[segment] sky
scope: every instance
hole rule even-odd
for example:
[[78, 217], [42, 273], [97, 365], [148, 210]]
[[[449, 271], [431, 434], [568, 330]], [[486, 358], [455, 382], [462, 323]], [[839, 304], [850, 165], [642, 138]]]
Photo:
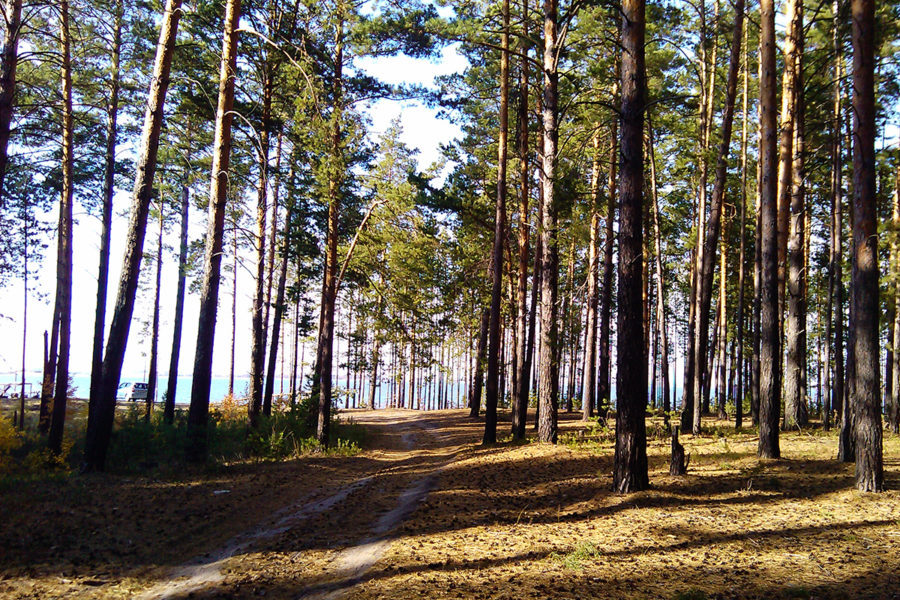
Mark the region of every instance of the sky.
[[[88, 374], [90, 370], [99, 255], [100, 220], [75, 206], [75, 213], [71, 374]], [[418, 150], [419, 167], [424, 170], [440, 158], [440, 146], [461, 135], [460, 129], [449, 121], [438, 118], [437, 111], [418, 101], [378, 100], [365, 109], [371, 119], [371, 138], [376, 141], [395, 118], [402, 117], [404, 143]], [[435, 60], [415, 59], [404, 56], [356, 60], [355, 66], [388, 83], [433, 86], [435, 77], [463, 71], [466, 61], [451, 44]], [[49, 327], [52, 315], [52, 300], [55, 289], [55, 238], [47, 251], [39, 272], [29, 285], [26, 371], [40, 370], [43, 361], [42, 332]], [[22, 360], [23, 286], [19, 279], [0, 289], [0, 385], [20, 378]], [[152, 291], [139, 291], [121, 380], [145, 379], [150, 347], [147, 321], [152, 317]], [[161, 293], [160, 356], [160, 376], [167, 374], [172, 340], [172, 328], [177, 280], [177, 257], [171, 254], [163, 260]], [[254, 288], [251, 272], [238, 270], [236, 376], [247, 375], [250, 359], [250, 313]], [[229, 273], [223, 273], [213, 361], [213, 377], [228, 376], [230, 360], [232, 286]], [[116, 194], [112, 236], [107, 327], [115, 297], [124, 251], [130, 190], [121, 190]], [[189, 293], [186, 297], [179, 374], [190, 374], [196, 341], [199, 298]], [[205, 230], [205, 214], [191, 211], [190, 239], [202, 238]], [[144, 252], [155, 250], [158, 228], [152, 219], [148, 226]], [[163, 239], [166, 245], [177, 249], [179, 228], [173, 226]], [[145, 261], [141, 268], [153, 268], [153, 264]], [[247, 266], [256, 262], [248, 256]], [[44, 217], [55, 220], [55, 214]]]

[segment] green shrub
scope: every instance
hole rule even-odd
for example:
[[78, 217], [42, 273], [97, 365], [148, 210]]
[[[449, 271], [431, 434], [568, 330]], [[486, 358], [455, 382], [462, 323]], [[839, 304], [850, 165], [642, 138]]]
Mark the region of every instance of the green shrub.
[[0, 417], [0, 474], [4, 474], [12, 468], [14, 460], [13, 453], [20, 448], [24, 442], [23, 437], [10, 420]]

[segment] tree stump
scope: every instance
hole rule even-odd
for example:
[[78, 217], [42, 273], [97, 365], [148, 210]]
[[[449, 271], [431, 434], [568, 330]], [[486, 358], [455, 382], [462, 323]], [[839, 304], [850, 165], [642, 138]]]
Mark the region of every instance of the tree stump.
[[686, 475], [687, 465], [684, 447], [678, 442], [679, 426], [677, 425], [672, 428], [671, 441], [670, 475], [677, 476]]

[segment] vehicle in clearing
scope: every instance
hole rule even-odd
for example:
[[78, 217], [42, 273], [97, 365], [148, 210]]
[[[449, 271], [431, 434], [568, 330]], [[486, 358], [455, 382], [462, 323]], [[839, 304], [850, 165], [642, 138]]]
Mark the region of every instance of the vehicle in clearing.
[[138, 382], [123, 382], [118, 386], [117, 398], [128, 401], [145, 400], [147, 399], [148, 387], [148, 383]]

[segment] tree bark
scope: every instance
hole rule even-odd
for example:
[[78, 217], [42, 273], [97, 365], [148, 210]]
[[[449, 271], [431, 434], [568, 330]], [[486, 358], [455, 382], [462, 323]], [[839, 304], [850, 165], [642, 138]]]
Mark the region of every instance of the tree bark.
[[489, 309], [485, 308], [482, 312], [481, 317], [476, 351], [474, 359], [473, 379], [472, 383], [471, 394], [469, 398], [469, 415], [472, 419], [478, 417], [480, 411], [483, 381], [483, 372], [487, 343], [487, 333], [489, 325], [490, 313]]
[[173, 328], [173, 338], [164, 408], [164, 422], [171, 425], [174, 421], [174, 413], [177, 389], [178, 371], [183, 324], [183, 318], [186, 286], [188, 242], [189, 208], [189, 189], [187, 183], [187, 168], [184, 175], [185, 180], [182, 185], [181, 212], [181, 224], [176, 301]]
[[670, 385], [667, 324], [665, 309], [665, 291], [664, 272], [662, 254], [662, 234], [660, 225], [655, 152], [655, 144], [652, 124], [650, 114], [647, 114], [650, 159], [652, 203], [652, 213], [654, 232], [654, 246], [656, 278], [657, 329], [659, 333], [659, 342], [661, 349], [660, 362], [661, 380], [663, 391], [663, 415], [665, 426], [669, 425], [669, 413], [672, 409]]
[[322, 325], [319, 339], [320, 357], [319, 366], [320, 372], [317, 439], [322, 446], [328, 446], [332, 404], [332, 380], [335, 310], [337, 291], [337, 270], [338, 230], [341, 205], [340, 175], [341, 151], [340, 147], [341, 131], [343, 80], [344, 17], [343, 4], [339, 2], [335, 38], [335, 52], [334, 71], [332, 84], [334, 101], [332, 120], [332, 133], [331, 148], [334, 171], [329, 178], [329, 194], [328, 225], [326, 241], [325, 273], [322, 298]]
[[[700, 336], [697, 310], [701, 304], [699, 295], [701, 282], [700, 274], [703, 268], [705, 244], [703, 238], [707, 225], [708, 150], [712, 123], [711, 109], [714, 84], [709, 81], [709, 75], [715, 76], [716, 57], [714, 53], [710, 71], [708, 73], [707, 47], [708, 39], [706, 17], [706, 1], [702, 0], [700, 4], [700, 36], [698, 48], [700, 67], [699, 76], [700, 80], [699, 115], [700, 136], [698, 142], [697, 159], [699, 175], [696, 218], [697, 232], [696, 248], [692, 254], [690, 278], [690, 290], [688, 314], [688, 348], [685, 363], [685, 383], [683, 393], [681, 421], [681, 429], [685, 432], [689, 430], [699, 433], [703, 406], [701, 394], [696, 392], [703, 389], [706, 373], [698, 364], [696, 357], [698, 352], [697, 341]], [[708, 337], [708, 330], [704, 335]]]
[[798, 30], [794, 52], [794, 83], [792, 159], [789, 214], [787, 282], [788, 304], [785, 338], [787, 353], [784, 381], [785, 409], [783, 426], [785, 430], [805, 427], [808, 423], [807, 388], [807, 339], [806, 326], [807, 316], [805, 254], [805, 224], [804, 137], [803, 54], [803, 2], [797, 2], [795, 23]]
[[[102, 364], [109, 272], [111, 226], [115, 188], [115, 156], [118, 130], [117, 125], [120, 81], [120, 56], [122, 36], [123, 0], [117, 0], [114, 9], [113, 40], [110, 58], [110, 94], [107, 110], [107, 124], [104, 166], [103, 203], [101, 213], [101, 231], [97, 294], [93, 339], [91, 379], [90, 384], [91, 395], [96, 394], [102, 375]], [[2, 195], [2, 184], [0, 184], [0, 195]]]
[[[302, 391], [302, 373], [303, 363], [305, 356], [305, 342], [299, 348], [299, 361], [298, 357], [299, 331], [299, 298], [294, 303], [293, 327], [292, 336], [293, 345], [291, 372], [291, 379], [289, 403], [292, 409], [296, 406], [296, 402], [298, 391]], [[298, 365], [300, 369], [300, 376], [298, 380]]]
[[[762, 186], [762, 176], [761, 161], [757, 160], [756, 173], [757, 186], [756, 201], [756, 210], [754, 242], [753, 296], [752, 317], [751, 358], [751, 395], [750, 402], [751, 422], [757, 426], [759, 422], [760, 392], [760, 382], [761, 320], [762, 294], [762, 206], [761, 202]], [[758, 102], [757, 115], [757, 143], [760, 151], [763, 143], [762, 132], [762, 105]], [[762, 81], [762, 61], [757, 60], [758, 81]], [[763, 47], [760, 41], [759, 48]]]
[[761, 278], [760, 325], [760, 366], [759, 370], [760, 406], [758, 456], [762, 458], [780, 458], [779, 435], [779, 380], [778, 371], [780, 366], [778, 311], [778, 249], [777, 178], [778, 163], [777, 148], [775, 57], [775, 17], [773, 0], [761, 0], [760, 11], [760, 56], [762, 76], [760, 80], [760, 103], [761, 125], [760, 148], [760, 204]]
[[[720, 234], [721, 217], [727, 179], [727, 165], [732, 129], [741, 49], [744, 1], [739, 0], [735, 5], [735, 22], [732, 40], [728, 77], [726, 85], [726, 103], [722, 127], [722, 139], [718, 153], [713, 192], [710, 203], [709, 216], [700, 252], [699, 269], [697, 275], [697, 294], [695, 314], [697, 322], [695, 327], [693, 393], [695, 410], [692, 416], [692, 433], [698, 436], [701, 432], [701, 417], [698, 402], [702, 395], [703, 377], [709, 367], [707, 363], [709, 348], [709, 321], [717, 240]], [[725, 327], [724, 321], [721, 325], [723, 335]], [[721, 276], [725, 276], [724, 270]]]
[[600, 200], [599, 193], [601, 172], [600, 153], [600, 135], [595, 133], [592, 140], [593, 152], [591, 184], [591, 197], [590, 238], [588, 254], [587, 306], [586, 333], [582, 403], [583, 420], [586, 421], [592, 418], [596, 394], [597, 368], [597, 314], [599, 302], [599, 242], [601, 225], [599, 207]]
[[876, 158], [874, 143], [877, 126], [874, 87], [875, 0], [852, 0], [853, 90], [853, 200], [854, 206], [853, 233], [854, 239], [853, 305], [854, 349], [855, 361], [853, 398], [857, 488], [864, 492], [879, 492], [883, 490], [882, 424], [879, 388], [879, 282], [877, 244]]
[[42, 386], [39, 411], [39, 433], [47, 434], [50, 427], [53, 394], [55, 385], [56, 365], [59, 334], [59, 305], [54, 302], [54, 310], [52, 318], [49, 349], [47, 346], [47, 331], [44, 332], [45, 352], [43, 369]]
[[778, 256], [778, 285], [779, 365], [777, 373], [777, 389], [781, 389], [784, 375], [781, 369], [781, 357], [785, 340], [784, 335], [785, 295], [787, 275], [787, 253], [790, 224], [790, 214], [793, 184], [794, 129], [795, 115], [798, 100], [797, 69], [797, 57], [799, 45], [803, 35], [801, 0], [787, 0], [784, 5], [785, 20], [787, 24], [784, 45], [784, 65], [782, 81], [782, 97], [780, 121], [778, 200]]
[[30, 229], [27, 208], [23, 226], [23, 299], [22, 322], [22, 345], [21, 378], [19, 401], [19, 415], [17, 427], [20, 431], [24, 431], [25, 425], [26, 395], [26, 366], [28, 331], [28, 324], [27, 320], [28, 314], [29, 284], [29, 255], [28, 251], [30, 240]]
[[234, 397], [235, 368], [236, 346], [237, 306], [237, 291], [238, 283], [237, 279], [238, 267], [238, 225], [235, 218], [232, 223], [232, 295], [231, 318], [231, 335], [229, 373], [228, 395]]
[[153, 190], [153, 181], [157, 165], [157, 155], [167, 89], [178, 24], [181, 14], [181, 0], [167, 0], [163, 15], [144, 121], [128, 228], [126, 248], [112, 323], [108, 333], [102, 371], [102, 378], [96, 395], [91, 395], [83, 470], [103, 470], [114, 417], [116, 395], [134, 307], [150, 201]]
[[373, 334], [373, 344], [371, 358], [372, 363], [371, 367], [368, 409], [372, 410], [376, 410], [376, 398], [378, 383], [378, 369], [380, 361], [381, 340], [377, 334]]
[[156, 264], [153, 313], [151, 329], [151, 342], [150, 363], [148, 371], [148, 382], [145, 417], [144, 421], [149, 423], [156, 396], [158, 373], [159, 327], [160, 311], [159, 304], [161, 283], [163, 236], [163, 208], [162, 199], [159, 199], [159, 227], [157, 243]]
[[647, 383], [647, 359], [644, 346], [642, 293], [643, 265], [643, 235], [642, 216], [644, 167], [643, 162], [643, 128], [646, 92], [645, 53], [645, 0], [624, 0], [622, 4], [621, 143], [621, 173], [619, 191], [620, 222], [619, 229], [618, 296], [618, 331], [629, 333], [617, 336], [617, 361], [628, 368], [618, 368], [616, 378], [617, 394], [616, 444], [614, 460], [614, 490], [623, 494], [645, 489], [649, 486], [645, 426]]
[[542, 442], [556, 443], [559, 381], [557, 300], [558, 284], [557, 205], [555, 190], [558, 130], [557, 90], [558, 80], [557, 62], [558, 46], [557, 0], [544, 0], [544, 42], [543, 65], [544, 77], [542, 119], [542, 132], [543, 142], [541, 183], [543, 190], [542, 230], [541, 347], [539, 378], [539, 394], [538, 439]]
[[74, 127], [73, 123], [70, 21], [68, 0], [61, 0], [59, 5], [62, 83], [61, 88], [63, 101], [62, 122], [62, 185], [58, 237], [56, 304], [59, 309], [59, 339], [53, 404], [48, 442], [49, 450], [55, 455], [61, 454], [68, 394], [68, 383], [71, 327], [73, 256], [74, 149]]
[[231, 146], [232, 111], [235, 85], [238, 32], [241, 9], [241, 0], [226, 0], [223, 32], [222, 58], [220, 68], [218, 101], [214, 141], [208, 224], [206, 238], [204, 262], [204, 274], [201, 287], [200, 310], [198, 321], [198, 333], [194, 363], [191, 399], [188, 420], [188, 435], [187, 458], [193, 461], [203, 461], [206, 455], [207, 427], [212, 366], [223, 241], [225, 208], [227, 203]]
[[4, 8], [5, 27], [2, 44], [2, 57], [0, 57], [0, 213], [5, 205], [4, 183], [8, 162], [8, 147], [11, 130], [11, 125], [14, 109], [14, 101], [16, 82], [16, 75], [18, 60], [18, 47], [21, 25], [22, 0], [6, 0]]
[[[828, 297], [826, 308], [825, 381], [826, 388], [823, 425], [826, 430], [830, 429], [832, 414], [842, 405], [843, 378], [842, 285], [842, 230], [841, 215], [842, 209], [841, 138], [842, 124], [841, 113], [842, 44], [839, 33], [839, 2], [835, 0], [832, 5], [832, 41], [835, 58], [834, 62], [833, 105], [831, 128], [831, 198], [829, 244], [828, 285]], [[832, 380], [831, 373], [832, 355], [834, 363]]]
[[719, 268], [720, 275], [719, 282], [718, 312], [719, 330], [717, 341], [717, 418], [724, 421], [727, 417], [725, 404], [727, 397], [726, 381], [727, 367], [727, 305], [726, 284], [727, 262], [727, 246], [725, 235], [728, 225], [727, 214], [723, 214], [723, 230], [719, 238], [720, 249], [719, 254], [720, 263]]
[[737, 349], [736, 358], [737, 377], [735, 399], [735, 429], [740, 430], [743, 424], [744, 380], [744, 341], [745, 263], [747, 200], [747, 168], [749, 84], [748, 28], [744, 27], [743, 36], [743, 74], [742, 107], [741, 155], [740, 230], [739, 258], [737, 324], [736, 345]]
[[[528, 35], [528, 9], [527, 0], [522, 1], [522, 36], [519, 50], [521, 54], [517, 111], [518, 119], [519, 189], [518, 266], [516, 294], [516, 318], [515, 331], [517, 351], [515, 369], [517, 385], [513, 391], [512, 432], [514, 439], [524, 439], [530, 389], [531, 350], [533, 343], [533, 334], [529, 342], [529, 314], [527, 305], [529, 256], [529, 137], [528, 114], [529, 72], [528, 52], [529, 48]], [[537, 284], [536, 278], [532, 284], [534, 288]]]
[[[271, 223], [267, 256], [266, 277], [266, 292], [264, 308], [263, 323], [268, 326], [270, 319], [270, 312], [273, 307], [272, 296], [272, 290], [275, 278], [275, 259], [278, 234], [279, 196], [282, 141], [283, 136], [280, 130], [276, 138], [275, 152], [274, 179], [272, 185], [272, 194]], [[264, 387], [263, 412], [267, 417], [271, 411], [271, 397], [268, 414], [266, 411], [265, 390]], [[282, 361], [285, 355], [282, 351]], [[269, 371], [267, 366], [267, 378]]]
[[[263, 68], [263, 94], [258, 156], [259, 173], [256, 222], [257, 228], [255, 239], [256, 253], [255, 291], [251, 315], [251, 346], [248, 414], [250, 426], [254, 428], [258, 426], [262, 407], [267, 329], [268, 322], [263, 320], [265, 306], [266, 238], [268, 203], [269, 134], [272, 92], [271, 73], [267, 63]], [[273, 216], [273, 228], [277, 225]]]
[[493, 247], [490, 264], [492, 287], [490, 313], [488, 362], [485, 409], [485, 427], [483, 441], [484, 445], [496, 443], [497, 411], [501, 353], [501, 312], [503, 273], [503, 251], [506, 234], [506, 207], [507, 185], [506, 179], [508, 144], [509, 57], [509, 26], [510, 17], [509, 0], [502, 0], [501, 7], [503, 29], [501, 42], [498, 165], [495, 225]]
[[[856, 366], [855, 353], [854, 303], [850, 300], [848, 312], [847, 336], [846, 373], [842, 382], [842, 400], [840, 412], [840, 422], [838, 460], [842, 462], [854, 462], [856, 453], [854, 431], [855, 416], [853, 405], [855, 380], [854, 375]], [[850, 256], [851, 286], [855, 277], [854, 273], [857, 267], [855, 256], [855, 238], [852, 234], [852, 228], [854, 221], [854, 204], [851, 200], [848, 205], [849, 209], [849, 219], [851, 227], [850, 248], [849, 252]], [[853, 147], [852, 120], [849, 115], [843, 119], [846, 131], [845, 147], [849, 150]], [[841, 301], [843, 304], [843, 287], [840, 287]]]
[[893, 330], [892, 376], [893, 378], [889, 410], [887, 412], [887, 423], [894, 434], [900, 433], [900, 274], [900, 239], [897, 238], [900, 234], [900, 167], [898, 165], [895, 178], [894, 195], [892, 201], [892, 217], [894, 229], [893, 251], [894, 255], [894, 262], [893, 266], [895, 279], [894, 286], [894, 309], [893, 320], [889, 325]]
[[[538, 231], [535, 242], [534, 262], [531, 294], [530, 297], [528, 343], [525, 372], [530, 375], [531, 385], [530, 389], [534, 390], [537, 396], [537, 376], [538, 368], [535, 363], [535, 357], [539, 350], [540, 342], [537, 335], [537, 324], [540, 307], [540, 293], [542, 289], [542, 278], [541, 259], [543, 252], [543, 247], [541, 237]], [[541, 216], [543, 209], [543, 196], [542, 187], [538, 185], [538, 224], [540, 224]], [[539, 410], [539, 402], [536, 407], [534, 429], [538, 427], [537, 417]], [[528, 418], [525, 412], [522, 425], [522, 438], [524, 438], [525, 422]], [[528, 403], [530, 403], [530, 394], [525, 394]]]
[[613, 289], [613, 271], [614, 227], [616, 207], [617, 174], [618, 156], [618, 136], [617, 127], [618, 119], [614, 118], [611, 123], [610, 140], [609, 168], [607, 186], [607, 197], [608, 201], [605, 219], [605, 234], [602, 282], [599, 313], [600, 323], [599, 329], [600, 339], [597, 393], [598, 413], [605, 419], [605, 412], [611, 403], [611, 358], [610, 354], [612, 293]]
[[[272, 324], [272, 335], [267, 366], [267, 372], [263, 400], [263, 415], [271, 416], [272, 400], [274, 392], [275, 364], [278, 353], [278, 343], [281, 332], [281, 325], [284, 315], [285, 307], [285, 295], [288, 260], [288, 235], [293, 215], [290, 206], [286, 212], [282, 236], [283, 244], [281, 250], [282, 254], [280, 264], [274, 309], [274, 316]], [[273, 228], [277, 227], [277, 215], [273, 212]], [[274, 194], [277, 207], [277, 190]]]
[[569, 414], [572, 410], [572, 398], [574, 391], [575, 366], [579, 341], [576, 331], [576, 310], [574, 277], [575, 255], [574, 235], [570, 242], [567, 273], [566, 291], [562, 309], [563, 331], [561, 338], [559, 364], [564, 364], [562, 357], [562, 348], [566, 347], [569, 351], [569, 356], [566, 364], [568, 373], [566, 377], [565, 398], [565, 411]]

